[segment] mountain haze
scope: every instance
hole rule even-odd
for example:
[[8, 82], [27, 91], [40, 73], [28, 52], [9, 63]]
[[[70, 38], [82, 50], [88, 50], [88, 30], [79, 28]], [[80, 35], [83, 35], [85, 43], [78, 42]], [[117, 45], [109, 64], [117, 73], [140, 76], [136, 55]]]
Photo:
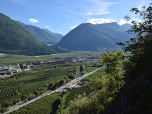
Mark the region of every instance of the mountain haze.
[[131, 28], [131, 24], [124, 24], [120, 26], [126, 30], [132, 29]]
[[32, 33], [41, 43], [46, 44], [55, 44], [59, 42], [59, 40], [52, 35], [42, 29], [35, 26], [29, 25], [27, 25], [21, 22], [17, 21], [20, 25], [21, 25], [26, 29]]
[[63, 35], [59, 33], [54, 33], [46, 29], [42, 29], [52, 35], [60, 41], [62, 39]]
[[56, 48], [57, 47], [67, 48], [69, 50], [73, 50], [78, 51], [76, 50], [93, 51], [98, 51], [98, 50], [106, 48], [107, 49], [117, 49], [120, 47], [116, 45], [116, 42], [124, 42], [129, 40], [131, 36], [130, 34], [126, 33], [125, 29], [115, 22], [111, 23], [99, 24], [94, 25], [90, 23], [85, 23], [81, 24], [74, 29], [70, 31], [67, 35], [64, 36], [58, 44], [56, 44]]
[[43, 45], [38, 41], [36, 37], [32, 35], [29, 31], [24, 28], [19, 24], [15, 21], [14, 21], [7, 16], [1, 13], [0, 14], [0, 50], [1, 50], [0, 52], [7, 53], [19, 54], [30, 55], [38, 55], [47, 54], [56, 53], [56, 52], [49, 48]]

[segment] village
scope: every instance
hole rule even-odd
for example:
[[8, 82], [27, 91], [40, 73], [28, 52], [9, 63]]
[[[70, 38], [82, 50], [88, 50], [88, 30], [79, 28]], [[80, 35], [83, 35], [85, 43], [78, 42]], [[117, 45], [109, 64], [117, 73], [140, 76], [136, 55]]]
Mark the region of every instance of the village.
[[0, 66], [0, 78], [2, 78], [10, 76], [14, 74], [29, 70], [33, 67], [43, 66], [45, 65], [60, 64], [60, 63], [64, 64], [79, 63], [94, 62], [98, 62], [98, 58], [94, 57], [84, 58], [86, 57], [75, 57], [77, 58], [73, 57], [58, 57], [60, 58], [55, 58], [52, 62], [51, 60], [49, 61], [44, 62], [44, 61], [39, 62], [30, 64], [31, 63], [26, 64], [28, 63], [19, 64], [18, 62], [16, 66], [12, 66], [10, 65], [6, 67], [7, 66]]

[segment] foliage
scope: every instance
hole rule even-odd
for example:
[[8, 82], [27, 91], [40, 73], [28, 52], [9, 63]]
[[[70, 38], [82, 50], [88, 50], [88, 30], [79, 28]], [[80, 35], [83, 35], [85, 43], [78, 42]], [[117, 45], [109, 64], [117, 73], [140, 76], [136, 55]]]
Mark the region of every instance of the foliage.
[[105, 85], [105, 81], [106, 81], [104, 77], [103, 76], [101, 80], [101, 78], [90, 81], [89, 83], [86, 87], [86, 93], [87, 91], [86, 95], [85, 93], [81, 95], [78, 95], [72, 102], [71, 100], [71, 104], [69, 108], [68, 107], [64, 113], [65, 114], [84, 114], [82, 113], [89, 114], [93, 113], [95, 114], [104, 113], [105, 108], [107, 108], [107, 104], [111, 102], [112, 98], [113, 97], [108, 97], [107, 91]]
[[[122, 46], [125, 52], [129, 52], [128, 51], [132, 54], [129, 54], [129, 59], [126, 63], [124, 67], [124, 68], [126, 71], [126, 75], [129, 76], [134, 77], [132, 76], [137, 76], [144, 72], [145, 74], [147, 71], [147, 74], [145, 75], [149, 76], [151, 75], [151, 71], [150, 73], [152, 66], [151, 67], [152, 61], [151, 59], [152, 53], [151, 54], [152, 49], [152, 20], [151, 18], [152, 4], [150, 4], [149, 7], [145, 8], [147, 7], [143, 6], [143, 10], [141, 11], [137, 8], [132, 8], [131, 10], [133, 13], [134, 11], [136, 15], [139, 15], [142, 20], [143, 21], [138, 23], [134, 21], [132, 21], [132, 25], [131, 29], [128, 30], [128, 33], [133, 34], [131, 33], [136, 33], [137, 35], [137, 37], [129, 39], [131, 40], [124, 43], [120, 42], [117, 44], [122, 45]], [[125, 16], [126, 20], [130, 20], [131, 19], [127, 16]]]
[[97, 79], [94, 79], [89, 82], [89, 84], [87, 84], [86, 89], [87, 87], [86, 92], [88, 94], [102, 89], [102, 82], [101, 78]]
[[84, 75], [85, 74], [87, 69], [85, 67], [83, 63], [80, 67], [81, 75]]
[[[125, 93], [127, 96], [129, 104], [129, 111], [132, 113], [136, 113], [140, 114], [147, 113], [151, 113], [152, 111], [151, 109], [152, 105], [151, 99], [152, 95], [152, 82], [151, 84], [152, 78], [152, 71], [151, 73], [152, 65], [152, 58], [151, 60], [152, 52], [152, 20], [151, 16], [152, 8], [152, 4], [151, 2], [147, 8], [144, 5], [140, 11], [138, 8], [132, 8], [130, 11], [134, 12], [137, 15], [142, 19], [142, 22], [138, 22], [132, 21], [132, 26], [130, 30], [128, 30], [128, 33], [133, 34], [131, 33], [136, 33], [137, 37], [131, 38], [130, 41], [126, 41], [125, 43], [120, 42], [117, 44], [121, 45], [125, 52], [130, 52], [128, 55], [129, 59], [128, 60], [124, 65], [125, 75], [127, 77], [128, 81], [126, 84], [128, 91]], [[127, 16], [125, 16], [126, 20], [130, 20], [131, 19]]]
[[109, 79], [108, 82], [108, 91], [109, 89], [112, 93], [116, 93], [120, 91], [120, 89], [124, 83], [122, 74], [119, 72], [122, 70], [119, 66], [120, 63], [121, 65], [121, 61], [120, 60], [124, 59], [125, 55], [122, 51], [116, 51], [118, 52], [114, 51], [110, 52], [111, 51], [107, 51], [107, 53], [103, 53], [103, 54], [101, 53], [102, 58], [101, 61], [107, 66], [105, 70], [107, 75], [108, 74], [110, 74], [106, 77]]
[[86, 90], [86, 86], [81, 87], [77, 88], [76, 88], [68, 91], [65, 99], [65, 107], [64, 108], [70, 105], [70, 101], [73, 100], [75, 99], [73, 98], [77, 98], [78, 95], [82, 95]]

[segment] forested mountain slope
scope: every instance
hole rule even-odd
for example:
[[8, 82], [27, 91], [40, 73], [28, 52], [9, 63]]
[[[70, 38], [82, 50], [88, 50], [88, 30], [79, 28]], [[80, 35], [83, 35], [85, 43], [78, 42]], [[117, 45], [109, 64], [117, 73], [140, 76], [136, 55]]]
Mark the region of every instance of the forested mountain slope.
[[56, 47], [61, 47], [66, 48], [69, 50], [81, 50], [90, 51], [88, 50], [96, 51], [104, 48], [109, 49], [117, 49], [120, 47], [116, 45], [116, 42], [124, 42], [127, 40], [129, 40], [132, 35], [127, 34], [124, 28], [119, 25], [118, 24], [114, 22], [115, 23], [98, 24], [94, 25], [90, 23], [85, 23], [81, 24], [77, 27], [69, 32], [68, 34], [64, 36], [58, 44], [56, 44]]
[[47, 54], [56, 53], [56, 52], [49, 48], [43, 45], [38, 41], [36, 37], [32, 35], [29, 31], [24, 28], [19, 24], [15, 21], [14, 21], [7, 16], [1, 13], [0, 14], [0, 48], [1, 52], [6, 53], [19, 54], [32, 55], [36, 55]]

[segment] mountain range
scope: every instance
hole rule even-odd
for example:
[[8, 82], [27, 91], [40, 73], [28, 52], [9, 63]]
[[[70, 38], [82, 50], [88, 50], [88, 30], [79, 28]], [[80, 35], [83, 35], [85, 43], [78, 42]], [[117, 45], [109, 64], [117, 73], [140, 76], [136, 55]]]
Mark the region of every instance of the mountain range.
[[1, 13], [0, 14], [0, 52], [5, 53], [17, 54], [32, 55], [42, 55], [47, 54], [56, 53], [55, 51], [48, 47], [41, 44], [35, 36], [33, 35], [27, 30], [15, 21], [11, 19], [7, 16]]
[[[27, 25], [21, 22], [17, 21], [17, 22], [11, 19], [7, 16], [3, 14], [0, 13], [0, 52], [19, 54], [32, 55], [41, 55], [55, 53], [59, 52], [60, 53], [72, 51], [72, 50], [77, 51], [102, 51], [117, 49], [115, 50], [119, 50], [121, 49], [117, 44], [116, 46], [116, 42], [124, 42], [130, 40], [130, 37], [135, 37], [135, 35], [126, 33], [128, 32], [125, 31], [132, 27], [131, 26], [130, 24], [126, 24], [121, 26], [115, 22], [109, 23], [99, 24], [83, 23], [78, 26], [72, 30], [64, 36], [58, 33], [53, 33], [50, 31], [46, 29], [42, 29], [35, 26], [29, 25]], [[47, 44], [53, 44], [53, 46], [47, 46]]]
[[[80, 51], [78, 50], [89, 51], [100, 51], [104, 49], [120, 49], [120, 48], [117, 44], [116, 46], [116, 42], [124, 42], [130, 40], [130, 36], [131, 37], [136, 35], [131, 35], [126, 32], [127, 26], [129, 29], [129, 25], [120, 26], [120, 25], [115, 22], [111, 22], [113, 23], [95, 24], [87, 23], [83, 23], [78, 26], [72, 30], [59, 41], [60, 42], [56, 44], [56, 47], [60, 47], [65, 48], [69, 50]], [[130, 26], [131, 28], [131, 25]]]
[[48, 29], [47, 31], [49, 31], [49, 32], [47, 32], [45, 31], [47, 30], [44, 30], [38, 27], [30, 25], [27, 25], [19, 21], [15, 21], [17, 22], [30, 32], [42, 43], [45, 44], [55, 44], [59, 42], [59, 40], [53, 35], [52, 34], [54, 33], [51, 33], [53, 32], [49, 33], [50, 31]]

